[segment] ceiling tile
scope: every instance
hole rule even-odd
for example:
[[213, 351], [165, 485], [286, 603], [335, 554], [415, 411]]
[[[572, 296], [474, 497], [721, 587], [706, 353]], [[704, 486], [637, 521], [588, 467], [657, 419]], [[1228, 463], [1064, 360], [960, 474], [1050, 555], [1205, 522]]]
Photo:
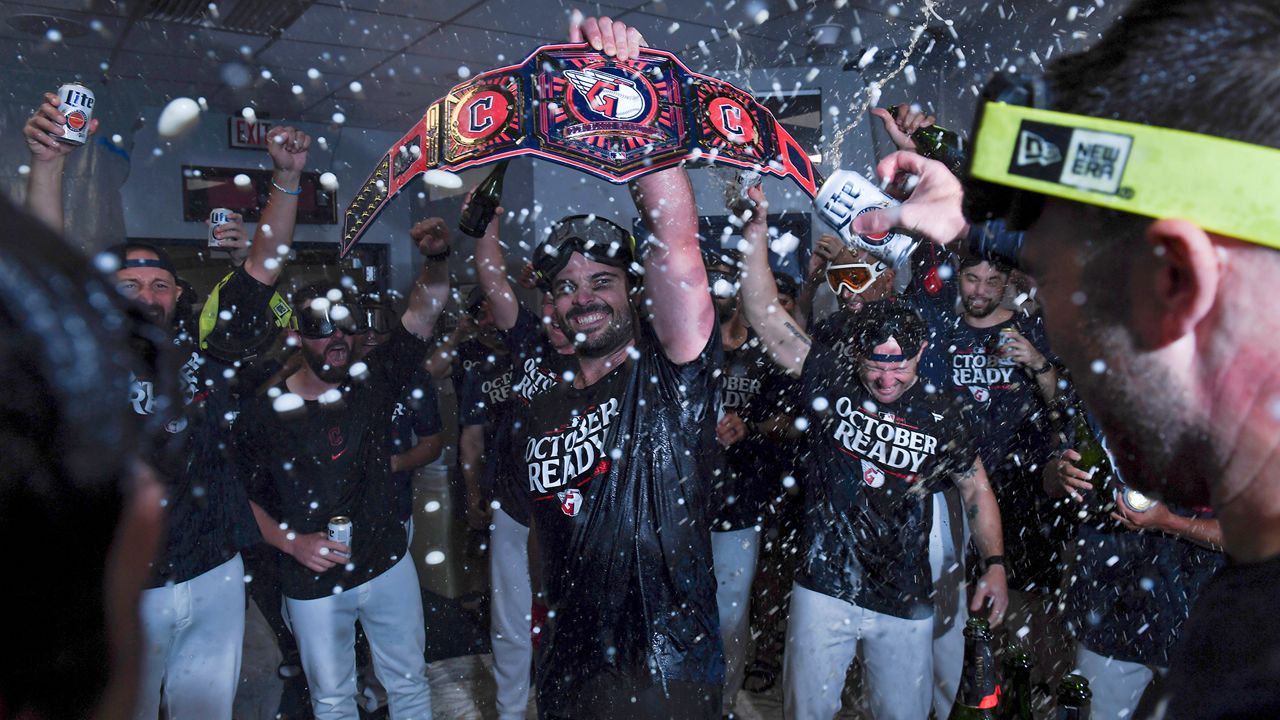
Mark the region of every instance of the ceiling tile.
[[[574, 5], [555, 0], [488, 0], [483, 4], [457, 19], [458, 24], [483, 29], [500, 28], [504, 31], [521, 34], [553, 41], [567, 40], [567, 30], [570, 13]], [[583, 12], [602, 11], [602, 6], [590, 8], [581, 8]], [[603, 6], [603, 11], [619, 9], [611, 6]]]
[[400, 15], [420, 19], [441, 21], [448, 20], [484, 0], [322, 0], [318, 5], [335, 7], [346, 10], [356, 10], [386, 14]]
[[177, 24], [149, 21], [136, 23], [127, 34], [125, 49], [129, 51], [156, 54], [185, 54], [210, 57], [225, 61], [232, 60], [245, 60], [267, 43], [268, 38], [258, 36]]
[[337, 47], [330, 44], [279, 40], [267, 47], [255, 57], [256, 62], [273, 71], [290, 69], [307, 71], [313, 68], [322, 73], [335, 73], [345, 75], [360, 75], [392, 56], [389, 51], [360, 48]]
[[86, 81], [100, 74], [100, 64], [104, 64], [110, 55], [108, 50], [92, 50], [34, 41], [5, 42], [10, 47], [3, 65], [45, 70], [72, 71]]
[[434, 22], [396, 15], [385, 15], [357, 10], [348, 10], [326, 5], [313, 5], [284, 31], [283, 38], [348, 46], [391, 50], [400, 48], [421, 37], [438, 24]]
[[400, 53], [393, 56], [385, 62], [372, 70], [367, 76], [369, 81], [385, 83], [399, 83], [421, 85], [451, 85], [455, 83], [457, 70], [463, 63], [456, 59], [435, 57], [406, 53]]
[[68, 45], [78, 47], [109, 48], [113, 46], [127, 24], [126, 20], [116, 17], [53, 9], [44, 6], [15, 3], [4, 3], [0, 14], [5, 20], [0, 23], [0, 38], [10, 38], [20, 40], [37, 41], [41, 39], [12, 28], [7, 21], [12, 16], [26, 14], [50, 14], [75, 21], [89, 28], [89, 33], [78, 37], [65, 37], [62, 42]]
[[480, 67], [470, 69], [477, 72], [495, 67], [500, 63], [511, 63], [521, 60], [534, 49], [544, 43], [534, 38], [503, 32], [479, 29], [454, 25], [449, 25], [407, 48], [407, 52], [435, 57], [443, 57], [483, 63]]

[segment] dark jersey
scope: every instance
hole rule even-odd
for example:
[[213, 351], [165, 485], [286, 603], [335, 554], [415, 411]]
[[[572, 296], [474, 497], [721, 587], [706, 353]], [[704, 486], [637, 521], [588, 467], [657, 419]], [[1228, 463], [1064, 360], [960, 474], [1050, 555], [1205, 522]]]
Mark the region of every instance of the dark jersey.
[[[425, 368], [419, 368], [410, 384], [408, 393], [397, 402], [393, 410], [389, 452], [392, 456], [410, 450], [422, 439], [442, 432], [443, 426], [439, 410], [438, 393], [433, 379]], [[412, 473], [408, 471], [391, 473], [391, 480], [397, 487], [396, 511], [401, 520], [408, 520], [412, 515]]]
[[[762, 511], [771, 497], [782, 492], [778, 444], [757, 433], [748, 433], [744, 439], [723, 450], [725, 467], [713, 482], [714, 531], [732, 531], [754, 526], [762, 520]], [[719, 375], [720, 406], [723, 412], [736, 412], [745, 422], [760, 423], [770, 419], [782, 409], [781, 399], [793, 394], [795, 384], [771, 359], [759, 338], [752, 334], [739, 348], [724, 351], [725, 363]]]
[[[166, 518], [167, 532], [164, 545], [152, 566], [151, 587], [186, 581], [230, 559], [241, 549], [261, 540], [244, 485], [226, 451], [231, 443], [231, 428], [237, 409], [234, 395], [245, 386], [251, 391], [257, 376], [248, 368], [236, 368], [213, 359], [184, 334], [175, 340], [176, 354], [183, 363], [178, 373], [184, 406], [163, 427], [172, 436], [166, 453], [152, 460], [167, 484]], [[220, 296], [220, 307], [231, 313], [231, 320], [220, 324], [219, 332], [223, 347], [234, 346], [237, 338], [257, 336], [260, 323], [269, 323], [265, 313], [273, 290], [238, 269], [226, 283]], [[138, 415], [150, 415], [157, 411], [152, 378], [134, 377], [131, 382], [130, 404]]]
[[1014, 361], [999, 354], [1003, 329], [1014, 328], [1046, 357], [1051, 357], [1040, 317], [1015, 316], [1011, 320], [986, 328], [971, 327], [960, 315], [953, 318], [944, 342], [949, 362], [949, 387], [955, 393], [967, 398], [982, 421], [975, 430], [983, 463], [994, 478], [1007, 466], [1021, 467], [1042, 460], [1049, 448], [1043, 421], [1046, 406], [1039, 392], [1036, 379]]
[[807, 554], [797, 581], [806, 587], [877, 612], [905, 618], [921, 619], [933, 615], [932, 586], [928, 556], [928, 538], [932, 522], [932, 495], [954, 475], [970, 470], [977, 456], [976, 446], [967, 430], [968, 420], [958, 401], [925, 392], [919, 381], [894, 403], [878, 406], [857, 377], [855, 366], [843, 360], [834, 350], [816, 342], [809, 352], [801, 377], [803, 403], [807, 419], [806, 522]]
[[301, 401], [282, 385], [246, 404], [237, 425], [237, 444], [246, 473], [253, 476], [252, 493], [271, 497], [273, 489], [282, 514], [279, 520], [298, 533], [325, 532], [331, 517], [344, 515], [353, 521], [351, 561], [318, 575], [289, 556], [282, 556], [282, 588], [285, 596], [299, 600], [326, 597], [339, 588], [348, 589], [372, 579], [394, 565], [406, 552], [408, 534], [398, 511], [400, 488], [389, 478], [392, 418], [397, 403], [407, 394], [428, 349], [426, 344], [399, 326], [388, 341], [373, 350], [364, 360], [366, 370], [333, 392], [334, 398], [301, 403], [301, 408], [289, 410]]
[[[1208, 583], [1195, 606], [1174, 651], [1160, 704], [1167, 704], [1166, 720], [1234, 718], [1278, 718], [1280, 713], [1280, 625], [1275, 610], [1280, 604], [1280, 557], [1257, 563], [1226, 566]], [[1140, 710], [1136, 717], [1151, 717]]]
[[[534, 398], [554, 388], [577, 370], [576, 356], [572, 354], [562, 355], [548, 341], [538, 318], [521, 306], [515, 324], [501, 335], [513, 360], [512, 387], [512, 401], [518, 409], [526, 408]], [[529, 496], [525, 485], [525, 473], [518, 460], [519, 454], [509, 447], [506, 451], [492, 457], [491, 464], [495, 478], [493, 482], [501, 508], [515, 521], [528, 527], [530, 520]], [[509, 435], [516, 432], [517, 411], [507, 417], [512, 426], [504, 431]]]
[[713, 333], [701, 355], [684, 366], [668, 361], [648, 322], [640, 320], [635, 351], [625, 364], [584, 390], [566, 382], [533, 398], [524, 416], [516, 448], [522, 459], [535, 527], [542, 550], [547, 603], [553, 614], [543, 639], [537, 667], [539, 709], [550, 714], [573, 716], [587, 711], [576, 705], [588, 684], [608, 682], [661, 685], [670, 680], [719, 685], [724, 677], [710, 548], [709, 488], [713, 457], [716, 386], [715, 372], [721, 365], [719, 332]]
[[504, 348], [492, 350], [472, 364], [466, 372], [460, 394], [460, 425], [465, 426], [484, 425], [485, 459], [481, 481], [481, 491], [486, 502], [495, 496], [497, 478], [496, 467], [499, 459], [511, 453], [512, 378], [513, 374], [512, 357]]

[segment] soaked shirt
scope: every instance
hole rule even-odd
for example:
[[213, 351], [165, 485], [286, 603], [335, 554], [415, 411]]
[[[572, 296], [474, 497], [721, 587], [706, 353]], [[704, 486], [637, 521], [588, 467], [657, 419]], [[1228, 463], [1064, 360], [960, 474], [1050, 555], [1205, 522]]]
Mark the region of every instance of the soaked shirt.
[[[236, 396], [242, 387], [252, 389], [259, 376], [250, 368], [237, 368], [214, 359], [184, 334], [175, 339], [175, 355], [181, 360], [179, 379], [183, 405], [164, 425], [167, 451], [151, 460], [163, 476], [167, 493], [165, 541], [152, 565], [149, 588], [189, 580], [229, 560], [242, 549], [261, 540], [243, 481], [227, 453], [238, 408]], [[260, 332], [259, 323], [270, 323], [265, 314], [273, 288], [261, 284], [241, 269], [232, 274], [219, 296], [220, 307], [231, 312], [231, 320], [218, 326], [222, 346], [235, 347], [237, 338], [253, 338]], [[129, 402], [137, 415], [152, 415], [161, 411], [156, 400], [154, 378], [132, 377]]]
[[[547, 339], [540, 320], [521, 305], [515, 324], [501, 335], [513, 360], [512, 387], [512, 401], [517, 409], [507, 417], [513, 426], [506, 431], [509, 438], [515, 431], [519, 409], [526, 408], [534, 398], [553, 389], [577, 371], [576, 355], [571, 354], [563, 355], [557, 352]], [[530, 522], [530, 508], [524, 469], [516, 459], [519, 454], [509, 449], [495, 456], [490, 463], [495, 477], [492, 483], [502, 510], [521, 525], [528, 526]]]
[[724, 677], [711, 555], [709, 499], [713, 454], [717, 370], [722, 364], [719, 333], [714, 331], [700, 357], [680, 366], [667, 359], [648, 322], [638, 320], [636, 347], [630, 360], [584, 390], [565, 382], [533, 398], [523, 416], [516, 447], [542, 552], [547, 603], [551, 613], [536, 662], [539, 710], [554, 715], [572, 716], [591, 712], [580, 706], [587, 686], [661, 686], [668, 681], [700, 683], [718, 688]]
[[952, 476], [970, 470], [977, 457], [977, 446], [967, 429], [970, 421], [958, 401], [925, 391], [920, 380], [895, 402], [879, 406], [857, 377], [856, 367], [842, 359], [835, 350], [815, 342], [802, 369], [801, 391], [807, 420], [806, 520], [805, 533], [807, 552], [796, 581], [807, 588], [880, 613], [917, 620], [933, 615], [932, 586], [928, 556], [928, 539], [932, 523], [932, 494], [945, 486]]
[[495, 470], [500, 458], [510, 455], [513, 399], [512, 390], [513, 371], [512, 358], [505, 347], [496, 350], [488, 349], [483, 357], [477, 357], [465, 373], [459, 396], [461, 427], [484, 425], [484, 460], [480, 488], [486, 503], [495, 496], [497, 477]]
[[[443, 424], [439, 409], [438, 394], [434, 380], [426, 370], [420, 367], [410, 383], [408, 392], [396, 404], [393, 410], [389, 453], [395, 455], [413, 449], [420, 440], [442, 432]], [[392, 472], [391, 479], [397, 487], [396, 511], [401, 520], [409, 520], [412, 515], [412, 471]]]
[[[311, 599], [330, 596], [337, 588], [350, 589], [389, 570], [406, 552], [408, 538], [402, 515], [402, 486], [392, 481], [390, 469], [394, 409], [408, 393], [429, 347], [402, 327], [395, 328], [390, 339], [365, 356], [366, 374], [338, 386], [339, 399], [333, 402], [305, 401], [299, 410], [278, 414], [272, 392], [246, 403], [236, 427], [237, 449], [255, 499], [259, 497], [278, 503], [281, 521], [298, 533], [326, 532], [330, 517], [345, 516], [352, 520], [351, 562], [317, 574], [286, 554], [280, 554], [282, 590], [289, 599]], [[275, 389], [289, 393], [283, 382]]]
[[[780, 462], [780, 445], [750, 428], [746, 437], [722, 451], [725, 466], [713, 483], [714, 531], [731, 531], [752, 527], [762, 521], [762, 513], [771, 498], [782, 492], [781, 480], [785, 464]], [[752, 334], [740, 347], [724, 352], [725, 362], [718, 378], [721, 412], [735, 412], [747, 423], [763, 423], [783, 410], [783, 399], [794, 393], [796, 384], [773, 362], [759, 338]]]

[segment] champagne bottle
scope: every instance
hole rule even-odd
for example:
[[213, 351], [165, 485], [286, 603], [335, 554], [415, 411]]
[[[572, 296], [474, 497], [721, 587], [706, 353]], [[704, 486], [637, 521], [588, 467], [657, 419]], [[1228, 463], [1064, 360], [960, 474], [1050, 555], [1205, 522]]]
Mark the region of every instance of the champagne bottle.
[[[910, 135], [919, 154], [943, 163], [953, 172], [958, 172], [965, 162], [966, 154], [963, 138], [956, 132], [935, 124], [918, 129]], [[898, 112], [898, 106], [891, 106], [888, 111], [896, 120]]]
[[1057, 688], [1058, 701], [1056, 720], [1088, 720], [1090, 713], [1090, 706], [1089, 702], [1092, 696], [1087, 679], [1077, 674], [1070, 674], [1063, 678]]
[[483, 237], [501, 201], [504, 175], [509, 161], [502, 161], [486, 176], [472, 193], [459, 221], [459, 231], [477, 238]]
[[992, 635], [986, 619], [971, 617], [967, 622], [964, 630], [965, 642], [965, 658], [960, 687], [948, 720], [996, 720], [995, 710], [999, 701], [1000, 690], [996, 681], [991, 644]]
[[1033, 720], [1031, 671], [1035, 663], [1028, 652], [1019, 649], [1010, 653], [1004, 663], [1004, 677], [1005, 685], [1008, 689], [1001, 700], [999, 712], [999, 720]]

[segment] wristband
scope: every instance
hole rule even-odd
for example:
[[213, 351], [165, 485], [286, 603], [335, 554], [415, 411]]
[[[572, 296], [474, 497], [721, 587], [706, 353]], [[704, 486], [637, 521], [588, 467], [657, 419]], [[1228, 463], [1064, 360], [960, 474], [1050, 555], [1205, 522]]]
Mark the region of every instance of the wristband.
[[1039, 376], [1049, 372], [1053, 368], [1053, 364], [1047, 360], [1041, 368], [1027, 368], [1033, 376]]
[[451, 255], [452, 247], [449, 247], [443, 252], [431, 255], [426, 255], [424, 256], [427, 261], [436, 262], [444, 261]]
[[291, 191], [283, 187], [277, 183], [272, 179], [271, 183], [274, 188], [288, 195], [295, 196], [300, 195], [302, 191], [300, 186], [295, 190]]
[[1005, 564], [1005, 559], [1003, 555], [993, 555], [983, 559], [984, 570], [988, 569], [992, 566], [998, 565], [1004, 568]]

